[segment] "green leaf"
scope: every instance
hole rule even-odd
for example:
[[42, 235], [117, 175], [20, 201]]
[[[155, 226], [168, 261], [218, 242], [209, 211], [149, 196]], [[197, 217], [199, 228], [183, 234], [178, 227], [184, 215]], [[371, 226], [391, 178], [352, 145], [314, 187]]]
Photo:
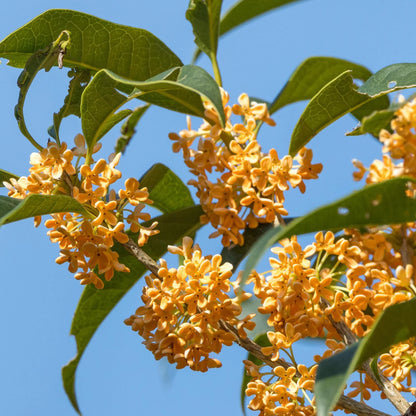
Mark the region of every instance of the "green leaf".
[[37, 195], [33, 194], [22, 200], [4, 196], [0, 196], [0, 226], [13, 222], [32, 217], [61, 212], [68, 212], [79, 213], [85, 215], [89, 214], [77, 200], [65, 195]]
[[196, 44], [203, 52], [207, 54], [210, 59], [215, 59], [217, 52], [219, 33], [220, 14], [221, 12], [222, 0], [190, 0], [189, 6], [186, 12], [186, 18], [191, 22]]
[[135, 128], [137, 124], [141, 118], [150, 106], [151, 105], [143, 105], [145, 106], [140, 106], [133, 110], [133, 112], [129, 115], [127, 119], [123, 124], [121, 128], [121, 135], [116, 143], [115, 150], [116, 153], [124, 153], [129, 143], [136, 131]]
[[120, 111], [110, 115], [101, 125], [98, 133], [96, 137], [96, 141], [98, 141], [106, 134], [116, 125], [126, 118], [130, 116], [133, 112], [132, 110], [128, 109], [123, 109], [125, 110], [120, 110]]
[[79, 117], [81, 116], [80, 111], [81, 96], [91, 77], [90, 72], [86, 70], [74, 69], [67, 74], [72, 77], [71, 81], [69, 82], [68, 93], [64, 101], [64, 105], [61, 108], [58, 113], [54, 113], [53, 118], [53, 125], [52, 136], [59, 141], [59, 130], [63, 118], [73, 115]]
[[404, 63], [402, 64], [394, 64], [383, 68], [370, 77], [358, 90], [359, 92], [373, 96], [390, 93], [394, 91], [416, 87], [416, 63]]
[[222, 35], [240, 25], [258, 16], [271, 10], [300, 0], [241, 0], [236, 3], [226, 12], [221, 21], [220, 28], [220, 34]]
[[149, 191], [149, 197], [153, 202], [152, 206], [165, 213], [172, 212], [179, 209], [183, 209], [195, 205], [189, 189], [175, 173], [166, 166], [160, 163], [156, 163], [141, 177], [140, 182], [140, 187], [147, 187]]
[[381, 130], [384, 129], [391, 131], [390, 126], [391, 121], [394, 116], [395, 110], [385, 109], [384, 110], [376, 111], [362, 119], [360, 125], [355, 128], [350, 132], [346, 133], [347, 136], [356, 136], [365, 134], [369, 133], [376, 137], [378, 137]]
[[87, 14], [71, 10], [53, 9], [43, 13], [5, 38], [0, 44], [0, 56], [9, 60], [9, 65], [17, 67], [23, 67], [28, 58], [37, 51], [49, 46], [59, 35], [64, 30], [70, 32], [71, 38], [71, 47], [67, 50], [63, 62], [64, 66], [84, 68], [93, 72], [106, 68], [122, 76], [137, 80], [145, 80], [170, 68], [182, 65], [180, 60], [165, 44], [152, 34], [145, 30], [112, 23]]
[[276, 227], [266, 232], [254, 245], [251, 249], [245, 267], [242, 282], [246, 281], [252, 269], [254, 269], [258, 262], [269, 247], [282, 239], [297, 235], [326, 230], [339, 230], [345, 228], [354, 228], [371, 225], [395, 224], [414, 221], [416, 214], [416, 200], [407, 196], [408, 185], [415, 181], [411, 178], [401, 177], [370, 185], [339, 200], [319, 208], [302, 217], [298, 218], [285, 227]]
[[[204, 108], [201, 97], [209, 99], [219, 114], [221, 122], [225, 124], [225, 117], [222, 104], [221, 94], [218, 86], [214, 79], [202, 68], [192, 65], [188, 65], [169, 70], [157, 76], [142, 82], [120, 77], [114, 73], [106, 70], [99, 71], [88, 85], [83, 93], [81, 103], [81, 115], [83, 132], [90, 151], [101, 136], [103, 126], [122, 105], [135, 98], [173, 110], [201, 117], [204, 117]], [[117, 90], [132, 91], [128, 97]]]
[[42, 150], [42, 146], [38, 144], [29, 132], [26, 125], [24, 117], [24, 104], [28, 90], [35, 77], [40, 70], [44, 69], [46, 72], [50, 70], [53, 65], [58, 62], [58, 56], [64, 49], [69, 40], [62, 40], [63, 36], [69, 37], [67, 33], [61, 32], [58, 37], [51, 42], [47, 47], [35, 51], [28, 59], [23, 70], [19, 76], [17, 83], [20, 90], [19, 95], [18, 102], [15, 108], [15, 115], [19, 128], [22, 133], [38, 150]]
[[[65, 390], [75, 410], [80, 414], [75, 392], [75, 375], [80, 360], [86, 348], [92, 337], [105, 318], [126, 293], [133, 287], [142, 275], [146, 273], [146, 268], [122, 247], [119, 244], [116, 250], [120, 254], [119, 261], [131, 269], [130, 273], [123, 273], [115, 272], [113, 279], [105, 284], [104, 289], [98, 290], [90, 285], [85, 288], [81, 297], [74, 316], [70, 333], [76, 337], [77, 354], [62, 370], [62, 376]], [[160, 233], [151, 237], [148, 243], [142, 249], [154, 259], [158, 260], [166, 251], [167, 245], [174, 244], [183, 237], [193, 232], [200, 226], [199, 217], [203, 212], [199, 205], [166, 214], [151, 220], [158, 221]]]
[[364, 134], [369, 133], [376, 137], [378, 137], [381, 130], [385, 129], [392, 133], [391, 125], [391, 121], [394, 117], [395, 112], [404, 106], [408, 103], [415, 99], [416, 95], [415, 93], [406, 98], [397, 102], [393, 102], [389, 107], [385, 109], [372, 112], [371, 114], [367, 116], [362, 118], [360, 125], [356, 127], [352, 132], [346, 133], [347, 136], [351, 136], [360, 135]]
[[[220, 36], [240, 25], [258, 16], [271, 10], [300, 0], [240, 0], [233, 5], [223, 16], [221, 20], [219, 32]], [[201, 49], [196, 50], [193, 59], [194, 63], [200, 55]]]
[[416, 297], [411, 300], [398, 304], [389, 307], [383, 311], [374, 324], [369, 334], [356, 343], [329, 358], [323, 360], [319, 363], [314, 390], [315, 394], [318, 416], [328, 416], [341, 395], [350, 374], [363, 363], [372, 357], [376, 357], [385, 352], [392, 346], [398, 343], [406, 340], [416, 335], [416, 321], [414, 317], [416, 313]]
[[[241, 390], [240, 401], [242, 409], [244, 415], [246, 415], [246, 411], [245, 402], [246, 397], [245, 393], [247, 386], [251, 379], [251, 377], [247, 374], [245, 370], [243, 370], [243, 377], [242, 381]], [[270, 346], [271, 345], [269, 341], [266, 332], [257, 336], [253, 341], [262, 347]], [[254, 354], [249, 353], [247, 359], [257, 365], [261, 365], [262, 361], [253, 355]]]
[[281, 108], [289, 104], [300, 101], [310, 99], [322, 89], [327, 84], [340, 74], [351, 69], [351, 75], [355, 78], [365, 81], [373, 74], [366, 68], [360, 65], [341, 59], [330, 57], [310, 57], [301, 63], [292, 74], [284, 87], [273, 101], [269, 107], [270, 114], [272, 114]]
[[9, 182], [11, 178], [16, 179], [16, 180], [19, 179], [19, 176], [9, 172], [2, 169], [0, 169], [0, 187], [4, 187], [3, 182]]
[[[381, 96], [397, 90], [416, 87], [416, 64], [396, 64], [383, 68], [369, 78], [361, 87], [357, 89], [353, 82], [353, 78], [350, 71], [346, 71], [324, 86], [311, 100], [302, 114], [293, 132], [289, 149], [289, 154], [293, 156], [317, 134], [328, 125], [342, 116], [357, 109], [362, 106], [369, 105], [364, 113], [371, 114], [369, 110], [374, 109], [375, 102]], [[363, 116], [362, 112], [359, 116]]]

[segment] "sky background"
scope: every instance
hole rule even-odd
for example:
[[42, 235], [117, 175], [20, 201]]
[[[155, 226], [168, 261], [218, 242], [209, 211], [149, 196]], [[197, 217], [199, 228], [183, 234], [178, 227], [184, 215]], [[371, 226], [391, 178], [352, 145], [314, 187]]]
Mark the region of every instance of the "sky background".
[[[362, 64], [374, 72], [392, 63], [415, 62], [414, 21], [416, 2], [412, 0], [306, 0], [275, 10], [229, 33], [220, 41], [219, 60], [224, 86], [234, 103], [241, 92], [271, 101], [298, 65], [309, 56], [333, 56]], [[57, 245], [50, 243], [44, 227], [34, 228], [32, 219], [3, 227], [0, 231], [0, 258], [2, 269], [0, 297], [0, 414], [13, 416], [42, 415], [76, 416], [64, 392], [61, 380], [61, 367], [75, 355], [75, 340], [69, 333], [73, 313], [83, 289], [65, 268], [54, 263], [59, 251]], [[240, 415], [241, 361], [247, 354], [238, 348], [225, 348], [220, 357], [224, 367], [203, 374], [185, 370], [178, 371], [164, 363], [154, 361], [151, 353], [142, 346], [140, 338], [122, 323], [139, 305], [141, 286], [140, 282], [126, 295], [100, 327], [82, 358], [77, 375], [76, 389], [80, 406], [85, 416], [179, 415], [183, 416]], [[23, 0], [10, 2], [2, 8], [0, 31], [1, 39], [49, 8], [69, 8], [91, 14], [118, 23], [147, 29], [162, 40], [186, 63], [190, 63], [194, 47], [191, 27], [184, 16], [188, 0], [80, 1]], [[321, 180], [307, 183], [307, 194], [301, 195], [297, 189], [288, 194], [286, 206], [291, 215], [301, 215], [322, 204], [335, 200], [359, 187], [352, 179], [352, 158], [360, 159], [367, 165], [375, 158], [380, 158], [380, 145], [368, 136], [346, 137], [345, 132], [352, 130], [356, 122], [351, 116], [346, 116], [320, 133], [311, 143], [315, 161], [325, 164]], [[124, 177], [139, 177], [155, 162], [165, 163], [187, 182], [190, 177], [180, 155], [172, 154], [168, 133], [186, 128], [185, 116], [153, 107], [138, 125], [137, 133], [120, 165]], [[5, 60], [0, 66], [0, 116], [2, 131], [0, 167], [23, 176], [27, 174], [29, 155], [34, 149], [19, 132], [13, 113], [18, 94], [16, 80], [20, 71], [5, 65]], [[50, 73], [41, 72], [30, 90], [25, 111], [29, 128], [40, 143], [47, 143], [46, 129], [52, 123], [52, 113], [61, 107], [67, 87], [66, 71], [53, 68]], [[284, 108], [274, 115], [277, 127], [262, 129], [260, 139], [264, 150], [275, 146], [281, 156], [287, 152], [290, 135], [306, 103], [298, 103]], [[70, 118], [64, 121], [62, 137], [69, 143], [80, 130], [79, 120]], [[206, 241], [207, 231], [197, 237], [207, 254], [218, 250], [218, 242]], [[117, 128], [106, 138], [102, 157], [107, 157], [118, 135]], [[310, 357], [319, 350], [316, 341], [302, 345], [301, 354]], [[210, 71], [207, 59], [203, 58], [197, 63]], [[227, 10], [234, 1], [225, 0], [223, 10]]]

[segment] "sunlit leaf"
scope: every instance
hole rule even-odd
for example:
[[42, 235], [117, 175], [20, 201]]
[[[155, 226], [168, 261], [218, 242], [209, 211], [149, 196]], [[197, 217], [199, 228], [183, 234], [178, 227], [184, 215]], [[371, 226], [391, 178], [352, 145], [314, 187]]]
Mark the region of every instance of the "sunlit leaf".
[[[293, 132], [289, 149], [289, 153], [293, 156], [317, 134], [324, 128], [344, 115], [355, 110], [359, 111], [360, 106], [369, 105], [371, 110], [375, 100], [379, 100], [379, 97], [386, 94], [397, 90], [416, 87], [416, 64], [396, 64], [383, 68], [370, 77], [361, 87], [357, 89], [350, 71], [346, 71], [324, 86], [311, 100], [305, 109], [297, 123]], [[366, 111], [369, 114], [368, 107]]]
[[[292, 74], [287, 82], [280, 92], [270, 105], [269, 110], [270, 114], [289, 104], [304, 100], [309, 100], [323, 88], [327, 84], [340, 74], [350, 69], [352, 77], [358, 79], [365, 81], [372, 75], [371, 71], [360, 65], [341, 59], [330, 57], [310, 57], [301, 63]], [[387, 106], [389, 100], [386, 98]]]
[[394, 91], [416, 87], [416, 63], [404, 63], [402, 64], [394, 64], [383, 68], [370, 77], [358, 90], [359, 92], [367, 94], [371, 96], [375, 96], [392, 92]]
[[152, 34], [145, 30], [117, 24], [77, 11], [60, 9], [52, 9], [41, 14], [5, 38], [0, 44], [0, 56], [9, 60], [9, 65], [23, 67], [28, 59], [32, 54], [49, 46], [59, 35], [64, 30], [70, 32], [71, 44], [64, 57], [63, 65], [70, 67], [80, 67], [95, 72], [101, 69], [106, 68], [122, 76], [137, 80], [145, 80], [170, 68], [182, 65], [180, 60], [165, 44]]
[[241, 0], [237, 2], [226, 12], [221, 20], [220, 29], [220, 34], [222, 35], [240, 25], [264, 13], [277, 8], [300, 0]]
[[319, 208], [293, 221], [285, 227], [277, 227], [266, 232], [254, 245], [251, 249], [244, 269], [243, 282], [247, 280], [250, 272], [257, 264], [269, 247], [281, 240], [292, 236], [326, 230], [339, 230], [345, 228], [354, 228], [363, 226], [374, 225], [396, 224], [413, 221], [416, 217], [416, 200], [407, 196], [408, 185], [414, 181], [410, 178], [401, 177], [370, 185], [339, 200]]
[[414, 317], [416, 313], [416, 297], [408, 301], [391, 306], [384, 310], [373, 325], [371, 332], [359, 341], [341, 352], [321, 361], [319, 364], [314, 389], [318, 416], [328, 416], [340, 397], [344, 389], [346, 383], [351, 373], [364, 362], [373, 357], [376, 357], [385, 352], [392, 346], [408, 339], [416, 335], [416, 321]]
[[359, 126], [355, 128], [350, 132], [346, 133], [347, 136], [354, 136], [361, 135], [369, 133], [377, 137], [382, 129], [386, 129], [391, 131], [390, 126], [391, 120], [393, 119], [395, 111], [388, 109], [377, 111], [363, 118]]
[[88, 215], [88, 214], [81, 204], [73, 198], [63, 195], [37, 195], [33, 194], [22, 200], [4, 196], [0, 196], [0, 226], [6, 224], [32, 217], [61, 212], [70, 212]]
[[359, 125], [350, 132], [345, 134], [348, 136], [352, 136], [365, 134], [369, 133], [376, 137], [378, 137], [382, 129], [385, 129], [392, 133], [391, 122], [394, 117], [395, 112], [407, 104], [415, 99], [416, 95], [415, 92], [405, 99], [403, 98], [390, 104], [388, 108], [382, 110], [378, 110], [373, 112], [367, 116], [363, 117]]
[[[97, 73], [84, 91], [81, 102], [81, 110], [82, 128], [89, 148], [91, 150], [101, 135], [102, 130], [107, 120], [113, 116], [120, 107], [135, 98], [176, 111], [203, 117], [205, 109], [202, 102], [202, 98], [210, 100], [220, 116], [220, 120], [224, 123], [225, 119], [219, 87], [212, 77], [202, 68], [192, 65], [188, 65], [170, 70], [148, 80], [141, 82], [121, 77], [107, 70], [103, 70]], [[133, 91], [127, 96], [119, 91]]]
[[147, 187], [149, 191], [149, 197], [153, 202], [152, 206], [158, 209], [162, 212], [166, 213], [192, 206], [194, 203], [189, 189], [175, 173], [166, 166], [160, 163], [156, 163], [141, 177], [140, 182], [140, 187]]
[[[264, 13], [277, 8], [301, 0], [240, 0], [233, 5], [223, 16], [220, 23], [220, 36], [235, 28], [240, 25], [245, 23], [255, 18]], [[193, 62], [195, 62], [201, 53], [201, 49], [199, 49], [194, 52]]]
[[195, 42], [198, 47], [212, 59], [216, 56], [218, 44], [220, 17], [222, 0], [190, 0], [190, 2], [186, 14], [186, 18], [191, 22], [195, 38]]
[[15, 116], [20, 130], [25, 137], [40, 151], [42, 148], [31, 135], [27, 128], [24, 116], [24, 104], [28, 90], [38, 72], [42, 70], [49, 71], [54, 64], [58, 62], [59, 53], [65, 50], [65, 45], [69, 42], [67, 33], [61, 32], [57, 38], [52, 41], [49, 45], [42, 49], [36, 50], [28, 59], [23, 70], [19, 76], [17, 83], [20, 90], [18, 101], [15, 107]]

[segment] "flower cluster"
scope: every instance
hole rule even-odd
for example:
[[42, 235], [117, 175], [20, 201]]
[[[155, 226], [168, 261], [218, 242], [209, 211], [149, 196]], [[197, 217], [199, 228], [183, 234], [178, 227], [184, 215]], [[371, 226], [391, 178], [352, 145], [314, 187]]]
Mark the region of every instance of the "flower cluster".
[[[51, 214], [52, 218], [45, 221], [45, 226], [49, 229], [48, 234], [52, 242], [58, 242], [60, 249], [60, 256], [55, 260], [59, 264], [68, 263], [68, 269], [82, 285], [91, 283], [100, 289], [104, 286], [101, 276], [108, 281], [114, 276], [114, 272], [129, 272], [129, 268], [118, 262], [119, 254], [112, 249], [115, 242], [124, 243], [130, 240], [125, 229], [125, 223], [129, 224], [131, 233], [138, 233], [138, 245], [143, 246], [150, 236], [157, 233], [155, 221], [149, 228], [138, 222], [150, 220], [150, 215], [142, 212], [146, 204], [152, 204], [147, 188], [142, 188], [136, 179], [130, 178], [125, 181], [124, 188], [119, 190], [118, 195], [108, 187], [121, 178], [121, 172], [116, 169], [121, 154], [111, 155], [109, 163], [102, 159], [93, 164], [80, 164], [80, 159], [86, 155], [85, 141], [82, 135], [76, 135], [75, 146], [71, 151], [65, 143], [59, 144], [50, 141], [46, 147], [37, 153], [32, 153], [30, 157], [31, 168], [29, 176], [4, 182], [10, 197], [23, 199], [32, 194], [57, 194], [70, 196], [80, 203], [85, 210], [84, 214], [65, 212]], [[36, 226], [40, 223], [41, 218], [37, 217], [35, 221]], [[96, 145], [95, 152], [100, 148]], [[72, 164], [75, 158], [76, 164]]]
[[193, 370], [205, 372], [210, 368], [221, 367], [219, 359], [211, 358], [210, 353], [220, 353], [223, 345], [230, 346], [235, 340], [235, 336], [226, 329], [227, 325], [233, 326], [240, 337], [246, 337], [246, 329], [251, 330], [256, 325], [251, 320], [253, 314], [240, 319], [242, 310], [240, 303], [250, 296], [244, 293], [230, 298], [229, 291], [238, 289], [238, 284], [230, 282], [233, 266], [229, 263], [222, 263], [221, 255], [203, 256], [198, 245], [193, 245], [192, 238], [184, 237], [182, 247], [169, 246], [169, 252], [183, 256], [183, 264], [177, 268], [168, 268], [165, 260], [161, 259], [158, 275], [147, 276], [142, 298], [144, 305], [138, 308], [135, 313], [124, 322], [145, 339], [144, 344], [154, 355], [156, 359], [167, 358], [170, 363], [175, 363], [177, 368], [188, 366]]
[[[277, 152], [274, 148], [267, 153], [263, 153], [257, 139], [257, 132], [262, 122], [274, 126], [274, 121], [270, 119], [266, 105], [250, 102], [248, 95], [243, 93], [239, 98], [239, 104], [228, 106], [228, 93], [221, 91], [226, 119], [225, 126], [221, 126], [217, 113], [210, 102], [205, 103], [205, 116], [206, 120], [197, 131], [192, 130], [188, 120], [188, 130], [169, 134], [170, 139], [174, 141], [172, 151], [177, 152], [182, 150], [185, 163], [196, 178], [188, 182], [197, 188], [197, 195], [205, 212], [201, 219], [201, 223], [210, 223], [216, 230], [210, 237], [222, 236], [222, 246], [229, 246], [230, 244], [243, 245], [244, 241], [242, 233], [246, 227], [256, 228], [259, 223], [272, 223], [279, 220], [288, 213], [284, 207], [284, 192], [291, 188], [299, 187], [301, 193], [305, 191], [304, 180], [317, 178], [322, 169], [322, 164], [312, 164], [312, 151], [304, 147], [293, 160], [289, 154], [280, 159]], [[232, 124], [230, 118], [232, 114], [242, 117], [243, 123]], [[197, 149], [190, 147], [198, 137]]]
[[354, 180], [361, 180], [367, 173], [366, 183], [376, 183], [396, 177], [404, 176], [416, 177], [416, 100], [412, 100], [404, 105], [396, 111], [395, 116], [391, 123], [391, 128], [392, 132], [384, 129], [380, 131], [379, 139], [383, 144], [383, 155], [382, 160], [375, 160], [367, 169], [359, 160], [354, 160], [353, 164], [359, 170], [354, 173]]
[[[254, 293], [262, 303], [259, 312], [267, 315], [268, 323], [274, 330], [267, 333], [270, 346], [263, 347], [261, 351], [277, 364], [271, 371], [278, 370], [283, 375], [277, 380], [264, 378], [252, 363], [247, 365], [247, 371], [253, 378], [246, 391], [247, 396], [256, 395], [249, 404], [252, 409], [260, 410], [260, 414], [307, 414], [303, 407], [305, 398], [297, 396], [297, 387], [301, 372], [293, 354], [292, 343], [306, 337], [325, 337], [328, 350], [321, 356], [313, 357], [316, 363], [345, 348], [339, 325], [358, 339], [366, 335], [382, 311], [391, 305], [409, 300], [416, 295], [416, 260], [413, 254], [416, 249], [415, 222], [396, 226], [380, 227], [371, 227], [366, 230], [344, 230], [344, 234], [336, 238], [333, 233], [318, 233], [313, 244], [302, 250], [295, 237], [281, 242], [284, 247], [272, 249], [278, 258], [270, 258], [271, 270], [268, 275], [252, 272], [250, 281], [254, 283]], [[368, 173], [366, 183], [374, 183], [404, 175], [416, 177], [416, 100], [401, 107], [391, 125], [392, 132], [383, 129], [380, 134], [384, 155], [382, 161], [376, 159], [367, 170], [358, 160], [353, 163], [360, 170], [353, 175], [358, 180]], [[414, 338], [393, 347], [379, 357], [378, 367], [390, 379], [397, 390], [416, 394], [416, 389], [412, 386], [412, 370], [416, 370], [416, 344]], [[361, 371], [359, 380], [351, 383], [348, 396], [353, 397], [359, 396], [362, 402], [369, 400], [372, 392], [381, 390], [369, 376]], [[292, 365], [284, 370], [280, 365], [282, 351], [290, 358]], [[287, 382], [282, 382], [290, 372], [292, 378]], [[309, 368], [310, 374], [315, 369], [314, 365]]]
[[[361, 240], [361, 246], [374, 250], [373, 258], [365, 266], [371, 269], [366, 272], [366, 280], [374, 292], [370, 298], [367, 294], [365, 301], [372, 309], [374, 316], [366, 318], [370, 324], [383, 309], [395, 303], [409, 299], [416, 295], [415, 276], [416, 260], [413, 254], [416, 247], [416, 223], [409, 223], [401, 225], [394, 225], [380, 229], [374, 228], [370, 233], [362, 235], [355, 231], [350, 231], [355, 241]], [[353, 164], [359, 170], [354, 173], [354, 180], [360, 180], [365, 176], [368, 184], [381, 182], [395, 177], [406, 176], [416, 178], [416, 100], [406, 102], [401, 96], [402, 107], [396, 111], [395, 116], [391, 123], [391, 131], [381, 130], [379, 138], [383, 145], [383, 155], [382, 160], [376, 160], [367, 168], [360, 162], [354, 159]], [[381, 355], [379, 361], [379, 367], [392, 382], [399, 391], [408, 391], [416, 395], [416, 389], [411, 386], [411, 370], [416, 369], [416, 347], [414, 338], [390, 348], [388, 352]], [[360, 386], [360, 390], [368, 392], [367, 388], [371, 387], [371, 380], [365, 379]]]
[[[292, 366], [285, 368], [281, 366], [277, 366], [270, 370], [265, 369], [264, 365], [258, 366], [247, 360], [244, 362], [247, 373], [252, 377], [251, 381], [247, 384], [246, 393], [247, 396], [254, 396], [249, 403], [248, 408], [252, 410], [258, 410], [260, 415], [284, 415], [311, 416], [315, 413], [312, 401], [307, 392], [313, 392], [315, 375], [317, 368], [317, 364], [308, 369], [305, 365], [301, 364], [296, 367]], [[279, 406], [275, 405], [279, 402]]]
[[[247, 387], [246, 394], [256, 396], [250, 403], [250, 408], [261, 411], [265, 414], [309, 414], [303, 409], [304, 399], [297, 396], [299, 380], [306, 370], [313, 374], [315, 365], [307, 369], [296, 362], [292, 347], [295, 342], [308, 337], [325, 337], [328, 350], [321, 356], [313, 357], [316, 363], [345, 348], [344, 340], [335, 325], [341, 322], [356, 338], [361, 338], [369, 332], [378, 315], [387, 307], [410, 299], [416, 294], [414, 265], [403, 265], [400, 250], [403, 246], [403, 233], [399, 235], [392, 229], [389, 233], [376, 230], [366, 233], [360, 233], [356, 230], [344, 230], [344, 236], [337, 237], [331, 232], [316, 234], [314, 242], [303, 250], [295, 237], [281, 241], [282, 247], [273, 248], [272, 252], [278, 256], [270, 258], [271, 271], [267, 273], [252, 272], [249, 281], [254, 284], [254, 295], [262, 301], [258, 311], [267, 316], [267, 323], [273, 330], [267, 332], [269, 346], [262, 347], [262, 353], [277, 365], [270, 370], [284, 374], [279, 362], [282, 357], [289, 357], [292, 364], [290, 368], [291, 380], [285, 384], [281, 380], [265, 383], [256, 373], [253, 380]], [[394, 347], [380, 357], [380, 370], [392, 380], [398, 390], [416, 392], [411, 387], [411, 370], [416, 368], [416, 347], [413, 339]], [[349, 396], [354, 397], [360, 393], [362, 400], [369, 400], [372, 391], [379, 389], [368, 376], [359, 381], [352, 382]], [[297, 406], [301, 406], [298, 410], [288, 411]], [[285, 393], [282, 384], [286, 385]]]

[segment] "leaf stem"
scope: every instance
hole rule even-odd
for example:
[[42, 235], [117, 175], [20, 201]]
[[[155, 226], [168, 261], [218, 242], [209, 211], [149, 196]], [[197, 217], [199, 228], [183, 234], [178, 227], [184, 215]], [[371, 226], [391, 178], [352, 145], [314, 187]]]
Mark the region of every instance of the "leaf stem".
[[217, 59], [216, 54], [212, 53], [210, 58], [211, 58], [212, 65], [213, 67], [214, 77], [217, 83], [221, 88], [222, 86], [222, 80], [218, 63]]

